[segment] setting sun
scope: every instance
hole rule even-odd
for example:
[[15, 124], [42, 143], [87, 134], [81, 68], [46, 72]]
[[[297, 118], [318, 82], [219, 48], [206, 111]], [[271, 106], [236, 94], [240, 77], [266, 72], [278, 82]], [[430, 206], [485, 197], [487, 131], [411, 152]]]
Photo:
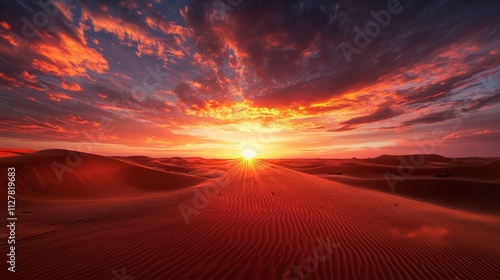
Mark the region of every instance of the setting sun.
[[243, 150], [242, 154], [245, 159], [250, 160], [255, 157], [256, 154], [254, 150], [250, 148], [246, 148], [248, 149]]

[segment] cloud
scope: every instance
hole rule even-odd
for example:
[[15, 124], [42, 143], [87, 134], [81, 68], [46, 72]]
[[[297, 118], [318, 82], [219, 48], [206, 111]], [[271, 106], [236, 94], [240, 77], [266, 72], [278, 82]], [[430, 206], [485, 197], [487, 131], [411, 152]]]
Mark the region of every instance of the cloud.
[[31, 75], [26, 71], [22, 71], [21, 73], [21, 77], [26, 81], [31, 83], [35, 83], [36, 81], [36, 76], [32, 75]]
[[33, 45], [32, 50], [37, 54], [33, 60], [32, 65], [36, 70], [58, 76], [87, 76], [87, 70], [91, 70], [99, 73], [103, 73], [109, 70], [109, 65], [106, 59], [98, 52], [84, 45], [63, 33], [55, 35], [48, 34], [40, 35], [41, 41]]
[[48, 92], [50, 93], [47, 93], [48, 98], [53, 101], [60, 102], [63, 100], [71, 100], [72, 98], [66, 94], [53, 92]]
[[[115, 35], [121, 43], [129, 46], [133, 43], [137, 45], [135, 54], [138, 56], [146, 55], [155, 56], [167, 61], [170, 56], [183, 58], [184, 54], [181, 46], [184, 41], [188, 31], [185, 28], [167, 20], [148, 5], [141, 5], [137, 3], [135, 5], [114, 7], [112, 3], [97, 5], [84, 5], [83, 10], [82, 21], [89, 24], [95, 33], [101, 31]], [[144, 10], [146, 16], [143, 17], [137, 14], [131, 14], [129, 8], [139, 9]], [[162, 36], [154, 34], [154, 31], [160, 32]]]
[[452, 119], [458, 116], [456, 111], [451, 109], [449, 110], [441, 111], [428, 114], [411, 120], [408, 120], [402, 123], [402, 126], [411, 126], [421, 124], [430, 124], [440, 122], [447, 120]]
[[36, 82], [36, 78], [34, 75], [30, 75], [27, 71], [23, 71], [20, 73], [16, 74], [17, 78], [15, 77], [8, 76], [0, 71], [0, 85], [2, 85], [9, 89], [16, 88], [23, 88], [32, 89], [38, 91], [44, 91], [45, 89], [39, 86]]
[[480, 98], [473, 103], [469, 109], [468, 107], [468, 111], [471, 111], [476, 110], [487, 106], [491, 106], [500, 103], [500, 94], [497, 93], [486, 97]]
[[[485, 31], [477, 32], [481, 25], [475, 21], [479, 19], [493, 19], [493, 14], [483, 7], [468, 7], [445, 1], [436, 7], [403, 1], [404, 14], [392, 17], [395, 24], [391, 24], [349, 65], [340, 51], [335, 51], [340, 43], [353, 40], [353, 28], [364, 23], [371, 10], [386, 8], [382, 5], [367, 7], [359, 2], [322, 4], [290, 2], [285, 5], [277, 1], [243, 3], [232, 11], [224, 11], [221, 15], [213, 1], [195, 1], [181, 12], [185, 20], [192, 28], [198, 52], [203, 62], [212, 61], [220, 68], [230, 67], [233, 80], [243, 87], [243, 96], [258, 106], [286, 108], [320, 102], [343, 96], [350, 91], [369, 87], [386, 76], [407, 72], [408, 77], [414, 77], [408, 83], [418, 82], [418, 75], [428, 75], [430, 71], [438, 71], [440, 80], [428, 80], [423, 84], [415, 84], [413, 88], [405, 90], [408, 101], [414, 104], [436, 101], [445, 96], [455, 83], [491, 65], [492, 60], [483, 62], [483, 68], [472, 63], [485, 58], [481, 44], [489, 44], [493, 38]], [[438, 21], [440, 13], [446, 9], [460, 15], [474, 10], [467, 23], [449, 18]], [[466, 73], [445, 71], [451, 67], [465, 69]], [[435, 20], [431, 23], [418, 15], [427, 15]], [[474, 46], [467, 43], [472, 39], [477, 42]], [[405, 59], [400, 59], [404, 49]], [[486, 50], [495, 48], [490, 44]], [[449, 31], [452, 36], [443, 36]], [[258, 24], [254, 23], [259, 18]]]
[[352, 130], [358, 125], [369, 123], [373, 123], [381, 121], [395, 117], [400, 115], [404, 112], [400, 111], [395, 111], [391, 109], [389, 105], [383, 105], [371, 114], [353, 118], [346, 121], [339, 123], [342, 127], [330, 130], [328, 131], [337, 132]]
[[61, 87], [66, 90], [71, 91], [82, 91], [83, 89], [76, 83], [69, 83], [61, 82]]
[[[11, 129], [10, 137], [37, 139], [32, 129], [49, 139], [52, 130], [60, 140], [69, 131], [69, 140], [81, 137], [103, 119], [112, 120], [117, 128], [102, 141], [138, 146], [148, 144], [158, 146], [211, 143], [217, 146], [229, 138], [239, 141], [237, 137], [221, 137], [219, 131], [239, 132], [251, 127], [276, 130], [282, 145], [299, 140], [304, 142], [299, 151], [353, 151], [357, 146], [394, 150], [401, 139], [415, 137], [447, 120], [464, 115], [462, 126], [455, 131], [446, 134], [454, 144], [474, 138], [492, 141], [494, 133], [470, 135], [472, 126], [478, 131], [497, 131], [499, 61], [498, 1], [474, 2], [441, 1], [429, 2], [401, 0], [403, 12], [392, 16], [390, 23], [348, 62], [339, 47], [343, 43], [353, 44], [356, 27], [362, 28], [372, 19], [371, 12], [386, 9], [386, 1], [367, 4], [361, 1], [243, 1], [234, 7], [220, 6], [226, 1], [212, 0], [174, 1], [125, 1], [113, 2], [56, 0], [58, 14], [49, 17], [46, 26], [37, 26], [33, 36], [23, 36], [24, 17], [32, 21], [33, 13], [41, 9], [36, 2], [0, 2], [0, 74], [1, 102], [5, 105], [0, 117]], [[156, 80], [149, 69], [156, 69], [167, 74]], [[331, 143], [332, 138], [343, 142], [343, 147]], [[144, 94], [137, 94], [137, 88], [144, 89]], [[80, 125], [83, 133], [75, 130]]]

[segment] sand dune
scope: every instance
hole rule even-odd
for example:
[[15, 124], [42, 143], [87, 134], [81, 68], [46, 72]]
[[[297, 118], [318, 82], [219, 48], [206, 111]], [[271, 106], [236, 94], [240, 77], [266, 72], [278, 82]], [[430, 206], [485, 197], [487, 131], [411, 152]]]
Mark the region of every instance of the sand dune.
[[173, 190], [195, 185], [205, 180], [204, 178], [156, 170], [112, 158], [82, 153], [76, 153], [64, 150], [45, 150], [39, 152], [8, 158], [0, 159], [0, 167], [5, 170], [9, 166], [15, 166], [17, 171], [17, 191], [19, 196], [42, 199], [70, 199], [74, 200], [117, 197], [133, 195], [155, 191]]
[[[500, 163], [499, 159], [467, 160], [451, 159], [436, 155], [425, 155], [421, 164], [411, 165], [418, 156], [411, 161], [410, 156], [402, 156], [403, 161], [409, 165], [401, 164], [400, 156], [391, 156], [386, 155], [373, 159], [357, 159], [335, 160], [316, 159], [306, 160], [273, 160], [269, 162], [304, 173], [317, 175], [323, 178], [353, 186], [361, 187], [416, 199], [462, 210], [500, 215]], [[391, 180], [395, 180], [392, 186], [388, 183], [386, 174], [390, 174]]]
[[[455, 210], [389, 194], [353, 187], [263, 161], [252, 164], [236, 160], [218, 161], [206, 160], [202, 162], [187, 161], [189, 168], [213, 169], [224, 173], [197, 186], [180, 188], [175, 191], [133, 198], [56, 203], [43, 200], [22, 200], [17, 211], [30, 212], [20, 219], [18, 249], [19, 279], [133, 279], [188, 279], [500, 279], [500, 223], [498, 218]], [[109, 173], [126, 182], [123, 172], [145, 179], [158, 170], [135, 166], [128, 162], [89, 155], [82, 164], [85, 168], [108, 169], [99, 174]], [[169, 177], [158, 177], [155, 182], [144, 181], [145, 186], [164, 180], [164, 185], [170, 186]], [[191, 209], [188, 223], [179, 209]], [[0, 278], [6, 280], [7, 272], [2, 268]], [[183, 174], [181, 180], [196, 180]], [[16, 165], [28, 164], [28, 157]], [[139, 182], [134, 182], [138, 188], [145, 187]], [[160, 172], [169, 176], [182, 174]]]
[[407, 162], [412, 162], [412, 160], [421, 163], [421, 165], [428, 165], [431, 163], [453, 163], [455, 160], [438, 155], [434, 154], [427, 154], [425, 155], [412, 155], [414, 156], [406, 155], [399, 156], [389, 155], [382, 155], [375, 158], [363, 159], [364, 162], [368, 162], [372, 163], [385, 165], [398, 166], [401, 162], [401, 157]]

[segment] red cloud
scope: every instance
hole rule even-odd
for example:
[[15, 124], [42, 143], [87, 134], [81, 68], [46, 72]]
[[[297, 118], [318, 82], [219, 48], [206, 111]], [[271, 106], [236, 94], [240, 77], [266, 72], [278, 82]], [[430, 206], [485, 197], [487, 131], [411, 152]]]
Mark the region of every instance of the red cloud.
[[64, 2], [57, 1], [54, 1], [53, 3], [57, 8], [60, 12], [62, 14], [63, 14], [66, 19], [70, 21], [73, 21], [73, 16], [72, 9], [76, 8], [72, 5]]
[[11, 27], [7, 22], [3, 21], [1, 22], [0, 23], [0, 27], [1, 25], [4, 29], [9, 30], [11, 29]]
[[76, 124], [81, 125], [89, 124], [94, 127], [99, 127], [100, 125], [98, 122], [92, 121], [87, 120], [80, 116], [76, 116], [71, 114], [65, 117], [68, 123]]

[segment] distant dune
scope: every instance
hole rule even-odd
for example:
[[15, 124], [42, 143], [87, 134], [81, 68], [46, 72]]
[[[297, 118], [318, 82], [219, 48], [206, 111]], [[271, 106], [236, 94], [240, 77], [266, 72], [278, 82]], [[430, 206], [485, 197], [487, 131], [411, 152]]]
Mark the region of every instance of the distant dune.
[[26, 154], [33, 153], [37, 151], [28, 149], [12, 148], [0, 148], [0, 158], [3, 157], [8, 157]]
[[[15, 166], [17, 175], [17, 189], [19, 195], [33, 198], [60, 199], [90, 199], [126, 196], [154, 191], [164, 191], [173, 190], [195, 185], [204, 181], [204, 178], [181, 174], [177, 174], [153, 169], [108, 157], [82, 153], [71, 153], [65, 150], [46, 150], [10, 158], [0, 158], [0, 168], [5, 169], [9, 166]], [[7, 182], [2, 182], [4, 186]]]
[[[469, 160], [448, 158], [437, 155], [394, 156], [384, 155], [379, 157], [370, 159], [330, 160], [322, 159], [300, 160], [275, 160], [270, 162], [298, 171], [319, 176], [334, 181], [346, 184], [413, 198], [466, 211], [472, 211], [500, 215], [500, 163], [499, 159], [483, 159]], [[393, 182], [392, 188], [387, 178]]]
[[417, 162], [420, 164], [426, 165], [430, 163], [451, 163], [455, 161], [453, 159], [444, 157], [436, 154], [422, 154], [418, 155], [412, 155], [414, 156], [406, 155], [397, 156], [393, 155], [382, 155], [375, 158], [363, 159], [363, 161], [378, 164], [385, 165], [398, 166], [402, 162], [400, 158], [404, 159], [403, 163], [404, 162], [412, 163]]
[[[471, 212], [465, 206], [454, 205], [455, 209], [438, 205], [430, 197], [438, 197], [442, 203], [454, 193], [464, 201], [478, 199], [479, 192], [486, 203], [482, 210], [492, 206], [485, 194], [497, 198], [478, 182], [495, 184], [498, 161], [487, 163], [451, 162], [442, 167], [424, 166], [415, 171], [416, 179], [408, 178], [415, 186], [408, 189], [427, 194], [417, 199], [351, 186], [357, 180], [379, 181], [383, 170], [398, 170], [393, 166], [361, 160], [258, 160], [253, 163], [237, 160], [224, 160], [130, 157], [112, 158], [86, 154], [80, 163], [59, 182], [50, 167], [53, 162], [65, 163], [68, 151], [48, 150], [32, 154], [0, 159], [0, 167], [16, 166], [19, 192], [17, 210], [19, 214], [17, 234], [18, 266], [17, 279], [243, 279], [500, 279], [500, 217], [484, 212]], [[433, 175], [448, 171], [452, 177], [437, 178]], [[10, 274], [2, 268], [0, 279], [9, 279]], [[334, 182], [333, 177], [346, 178], [344, 183]], [[461, 185], [452, 185], [452, 180], [459, 180]], [[7, 249], [4, 242], [0, 250], [5, 253]], [[6, 229], [1, 229], [0, 235], [6, 236]], [[0, 190], [5, 194], [5, 181]]]

